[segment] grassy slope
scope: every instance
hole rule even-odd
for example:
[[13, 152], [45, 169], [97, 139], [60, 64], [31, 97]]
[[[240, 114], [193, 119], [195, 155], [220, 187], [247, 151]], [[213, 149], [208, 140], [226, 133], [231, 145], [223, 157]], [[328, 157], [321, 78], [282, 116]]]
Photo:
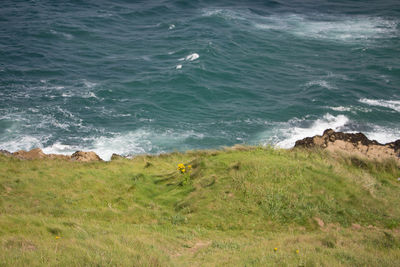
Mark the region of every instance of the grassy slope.
[[[85, 266], [89, 265], [152, 266], [218, 266], [222, 265], [241, 266], [339, 266], [343, 265], [400, 266], [400, 208], [398, 198], [400, 191], [400, 171], [392, 161], [381, 164], [343, 157], [335, 159], [321, 151], [310, 152], [299, 150], [290, 151], [258, 148], [248, 148], [241, 151], [235, 150], [179, 153], [157, 156], [140, 156], [132, 160], [122, 159], [110, 162], [84, 163], [49, 160], [22, 161], [0, 155], [0, 265], [20, 265], [33, 266], [52, 265]], [[190, 183], [182, 185], [183, 177], [176, 169], [178, 163], [192, 163]], [[317, 226], [316, 217], [325, 223], [324, 227]]]

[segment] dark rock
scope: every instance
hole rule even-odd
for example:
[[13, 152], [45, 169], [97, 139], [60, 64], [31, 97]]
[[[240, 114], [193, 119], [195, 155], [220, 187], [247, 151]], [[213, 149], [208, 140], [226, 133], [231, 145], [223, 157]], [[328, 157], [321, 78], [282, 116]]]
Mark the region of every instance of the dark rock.
[[113, 153], [111, 157], [111, 160], [116, 160], [124, 158], [124, 157], [118, 154]]
[[6, 150], [4, 150], [0, 149], [0, 154], [6, 156], [12, 156], [12, 153]]

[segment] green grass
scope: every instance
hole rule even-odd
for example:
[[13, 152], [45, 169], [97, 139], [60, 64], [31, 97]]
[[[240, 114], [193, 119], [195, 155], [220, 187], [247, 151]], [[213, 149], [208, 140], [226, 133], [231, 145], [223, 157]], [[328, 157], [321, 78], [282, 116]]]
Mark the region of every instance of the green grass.
[[[140, 156], [133, 159], [120, 159], [109, 162], [84, 163], [55, 160], [37, 160], [29, 161], [0, 156], [0, 266], [39, 266], [48, 265], [73, 266], [400, 266], [400, 208], [399, 204], [400, 186], [400, 170], [395, 162], [378, 163], [355, 158], [332, 156], [322, 151], [287, 150], [253, 147], [239, 147], [220, 151], [202, 151], [151, 156]], [[178, 163], [192, 164], [193, 168], [187, 176], [189, 183], [176, 169]], [[325, 222], [323, 228], [318, 225], [317, 220]]]

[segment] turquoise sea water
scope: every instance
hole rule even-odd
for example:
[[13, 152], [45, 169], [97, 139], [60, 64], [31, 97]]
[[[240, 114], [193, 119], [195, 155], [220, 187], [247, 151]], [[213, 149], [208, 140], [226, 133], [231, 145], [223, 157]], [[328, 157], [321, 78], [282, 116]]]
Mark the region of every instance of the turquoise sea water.
[[371, 138], [385, 143], [400, 138], [400, 1], [283, 1], [191, 1], [175, 0], [153, 1], [13, 1], [3, 0], [0, 9], [0, 148], [12, 151], [42, 147], [46, 153], [71, 153], [77, 150], [93, 150], [106, 160], [113, 152], [126, 155], [228, 146], [239, 143], [250, 144], [269, 144], [290, 148], [297, 139], [322, 133], [325, 128], [352, 132], [361, 131]]

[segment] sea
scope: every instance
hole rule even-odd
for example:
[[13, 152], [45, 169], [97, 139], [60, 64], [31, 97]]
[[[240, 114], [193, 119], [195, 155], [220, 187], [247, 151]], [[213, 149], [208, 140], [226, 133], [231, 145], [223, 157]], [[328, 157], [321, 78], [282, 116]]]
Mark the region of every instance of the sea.
[[42, 0], [2, 0], [0, 8], [0, 148], [13, 152], [22, 149], [42, 148], [45, 153], [70, 154], [77, 150], [94, 151], [107, 161], [113, 153], [129, 156], [203, 149], [216, 149], [237, 144], [273, 146], [284, 148], [292, 148], [296, 140], [322, 133], [327, 128], [349, 132], [362, 132], [371, 139], [386, 143], [400, 138], [400, 0], [275, 0], [253, 1], [207, 0], [154, 0], [140, 1], [70, 0], [64, 1]]

